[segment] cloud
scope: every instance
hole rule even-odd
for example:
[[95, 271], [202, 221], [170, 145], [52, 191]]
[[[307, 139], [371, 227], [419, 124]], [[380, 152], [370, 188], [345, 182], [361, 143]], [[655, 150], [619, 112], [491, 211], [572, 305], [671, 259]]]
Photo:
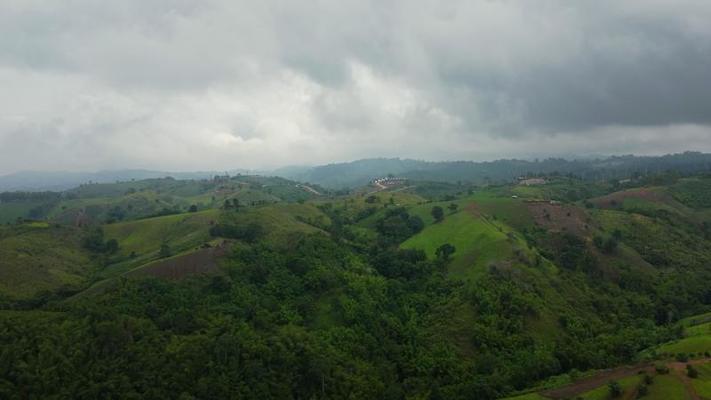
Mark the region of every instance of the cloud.
[[474, 159], [598, 153], [658, 153], [688, 149], [711, 151], [711, 6], [710, 2], [699, 0], [624, 2], [613, 1], [571, 2], [561, 0], [515, 1], [429, 1], [257, 2], [214, 0], [195, 2], [183, 0], [96, 2], [85, 0], [58, 3], [35, 0], [5, 0], [0, 8], [0, 173], [24, 169], [89, 169], [134, 167], [172, 169], [224, 169], [318, 163], [374, 156], [395, 156], [437, 159]]

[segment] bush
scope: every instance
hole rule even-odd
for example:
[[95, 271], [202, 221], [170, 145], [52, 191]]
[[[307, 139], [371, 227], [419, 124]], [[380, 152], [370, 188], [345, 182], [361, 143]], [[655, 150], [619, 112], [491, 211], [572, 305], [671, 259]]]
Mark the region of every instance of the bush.
[[680, 362], [687, 362], [689, 358], [687, 354], [682, 352], [676, 354], [676, 360]]
[[431, 214], [437, 223], [441, 222], [444, 218], [444, 212], [441, 206], [434, 206], [431, 211]]
[[693, 379], [694, 378], [698, 378], [698, 370], [693, 366], [689, 364], [686, 365], [687, 375], [688, 377]]
[[639, 385], [637, 389], [637, 398], [640, 398], [646, 396], [648, 393], [648, 388], [647, 384], [643, 383]]
[[217, 237], [222, 237], [241, 240], [249, 243], [253, 243], [263, 236], [264, 232], [262, 226], [257, 223], [251, 223], [244, 225], [237, 225], [217, 224], [210, 229], [210, 235]]
[[609, 391], [610, 395], [610, 397], [615, 398], [616, 398], [622, 395], [623, 391], [621, 385], [616, 381], [610, 381], [608, 384]]
[[667, 374], [669, 373], [669, 369], [665, 364], [661, 363], [657, 363], [655, 366], [655, 371], [659, 374]]

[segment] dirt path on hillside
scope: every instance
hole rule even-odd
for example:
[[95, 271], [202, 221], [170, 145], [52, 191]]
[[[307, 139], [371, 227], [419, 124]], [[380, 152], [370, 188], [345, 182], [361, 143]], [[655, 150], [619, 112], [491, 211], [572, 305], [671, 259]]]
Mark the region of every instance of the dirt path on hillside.
[[651, 364], [641, 364], [643, 365], [621, 367], [604, 371], [593, 376], [585, 378], [569, 385], [559, 388], [542, 391], [540, 394], [551, 399], [560, 399], [573, 398], [578, 395], [594, 389], [607, 383], [612, 380], [618, 380], [630, 376], [638, 374], [643, 371], [652, 373], [654, 369]]
[[[555, 400], [560, 399], [572, 398], [586, 392], [608, 383], [609, 381], [622, 379], [634, 375], [638, 374], [643, 371], [649, 373], [654, 373], [654, 368], [652, 364], [640, 364], [642, 365], [621, 367], [604, 371], [593, 376], [585, 378], [563, 387], [541, 391], [540, 394]], [[666, 363], [669, 369], [684, 385], [688, 393], [692, 400], [703, 400], [696, 392], [690, 379], [686, 374], [686, 364], [699, 365], [711, 362], [711, 358], [704, 358], [702, 359], [697, 359], [686, 362], [674, 362]], [[637, 388], [634, 388], [629, 394], [625, 395], [625, 399], [636, 399]]]
[[301, 184], [302, 185], [297, 185], [297, 187], [301, 188], [315, 195], [320, 196], [321, 194], [321, 193], [311, 187], [310, 186]]
[[685, 363], [683, 362], [674, 362], [667, 365], [674, 374], [684, 385], [691, 399], [692, 400], [703, 400], [698, 394], [691, 380], [686, 373], [686, 365], [697, 365], [704, 364], [711, 361], [711, 358], [703, 358], [705, 359], [691, 360]]

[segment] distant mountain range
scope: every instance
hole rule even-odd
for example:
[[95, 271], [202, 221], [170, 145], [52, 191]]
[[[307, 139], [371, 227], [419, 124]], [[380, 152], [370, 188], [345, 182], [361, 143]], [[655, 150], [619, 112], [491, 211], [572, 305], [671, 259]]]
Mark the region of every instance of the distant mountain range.
[[313, 183], [330, 188], [342, 188], [360, 186], [366, 184], [374, 178], [392, 175], [415, 180], [482, 183], [510, 181], [524, 175], [547, 174], [553, 173], [572, 174], [587, 179], [611, 179], [629, 177], [637, 173], [644, 174], [673, 170], [683, 173], [694, 173], [702, 171], [711, 171], [711, 154], [695, 152], [684, 153], [661, 156], [619, 156], [594, 159], [578, 159], [570, 160], [558, 158], [531, 161], [508, 159], [486, 162], [461, 161], [433, 162], [394, 158], [388, 159], [366, 159], [345, 163], [338, 163], [308, 168], [285, 169], [273, 172], [277, 175], [294, 180]]
[[[227, 173], [233, 175], [238, 173], [277, 176], [301, 182], [307, 182], [333, 189], [350, 188], [365, 185], [375, 178], [390, 175], [416, 180], [481, 183], [510, 181], [522, 175], [548, 174], [552, 173], [571, 174], [587, 179], [612, 179], [629, 177], [637, 173], [644, 174], [673, 170], [683, 173], [694, 173], [702, 171], [711, 171], [711, 154], [696, 151], [660, 156], [618, 156], [593, 159], [572, 159], [552, 158], [532, 161], [509, 159], [486, 162], [460, 161], [434, 162], [408, 159], [390, 158], [363, 159], [351, 162], [314, 166], [291, 166], [268, 171], [244, 170], [232, 170]], [[18, 191], [65, 190], [88, 182], [101, 183], [157, 178], [170, 176], [176, 179], [202, 179], [226, 173], [213, 171], [191, 172], [172, 172], [145, 170], [111, 170], [95, 172], [50, 172], [36, 171], [20, 172], [0, 177], [0, 191]]]
[[0, 191], [63, 191], [89, 182], [98, 183], [109, 183], [119, 181], [124, 181], [150, 179], [170, 176], [177, 179], [201, 179], [213, 176], [218, 173], [212, 172], [180, 172], [182, 173], [145, 170], [109, 170], [94, 172], [74, 172], [58, 171], [54, 172], [44, 171], [26, 171], [0, 176]]

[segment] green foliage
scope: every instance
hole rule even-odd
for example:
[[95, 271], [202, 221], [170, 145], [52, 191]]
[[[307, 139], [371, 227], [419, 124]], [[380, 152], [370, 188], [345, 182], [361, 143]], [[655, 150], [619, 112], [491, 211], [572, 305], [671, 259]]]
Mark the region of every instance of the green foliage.
[[456, 248], [452, 245], [448, 243], [446, 243], [436, 248], [435, 253], [436, 257], [444, 261], [448, 261], [450, 259], [451, 255], [455, 253], [456, 252]]
[[694, 379], [699, 377], [699, 373], [697, 369], [692, 365], [691, 364], [687, 364], [686, 367], [686, 372], [688, 377]]
[[[100, 230], [87, 230], [84, 245], [109, 265], [91, 264], [78, 230], [47, 224], [24, 224], [0, 229], [0, 274], [23, 274], [32, 260], [65, 259], [41, 270], [45, 275], [64, 270], [76, 289], [102, 277], [105, 284], [70, 298], [46, 296], [31, 302], [0, 298], [5, 308], [25, 308], [20, 312], [0, 312], [0, 372], [0, 398], [499, 398], [557, 376], [567, 383], [585, 371], [638, 362], [639, 351], [665, 342], [656, 353], [703, 353], [708, 335], [702, 315], [675, 325], [679, 318], [706, 310], [711, 299], [705, 267], [711, 256], [698, 226], [688, 220], [646, 215], [624, 208], [614, 211], [565, 205], [573, 214], [579, 211], [585, 230], [537, 226], [528, 203], [512, 194], [582, 201], [614, 184], [585, 185], [569, 177], [550, 178], [548, 185], [530, 190], [509, 186], [491, 187], [467, 194], [467, 183], [437, 186], [439, 201], [429, 202], [407, 191], [320, 197], [289, 182], [251, 177], [218, 177], [198, 183], [159, 182], [83, 188], [75, 193], [77, 205], [86, 196], [122, 189], [120, 196], [134, 197], [159, 189], [167, 196], [156, 203], [185, 211], [191, 205], [198, 211], [137, 220], [127, 206], [112, 204], [102, 214], [117, 220]], [[212, 274], [169, 281], [123, 272], [135, 267], [171, 262], [200, 247], [225, 254]], [[608, 398], [614, 390], [628, 395], [644, 378], [639, 376], [583, 394], [586, 399]], [[655, 382], [645, 382], [650, 397], [675, 394]], [[21, 278], [0, 281], [3, 295]], [[87, 263], [86, 269], [70, 270], [64, 262]], [[703, 383], [707, 372], [700, 366], [694, 384]], [[283, 197], [294, 198], [294, 203], [271, 204]], [[225, 211], [197, 210], [225, 205]], [[4, 267], [7, 253], [14, 269]], [[431, 211], [437, 208], [443, 213], [440, 220]], [[46, 285], [57, 293], [58, 284]], [[522, 398], [541, 398], [529, 393]]]
[[159, 256], [161, 258], [166, 258], [172, 256], [172, 251], [170, 247], [167, 243], [164, 243], [160, 245]]
[[616, 398], [621, 396], [623, 392], [621, 385], [616, 381], [610, 381], [608, 384], [608, 388], [610, 397], [615, 398]]
[[434, 206], [431, 211], [431, 214], [434, 219], [436, 223], [442, 222], [444, 218], [444, 212], [441, 206]]
[[255, 222], [252, 222], [245, 225], [234, 225], [218, 224], [209, 229], [212, 236], [242, 240], [248, 243], [253, 243], [260, 239], [264, 234], [264, 230], [261, 225]]
[[397, 244], [403, 241], [422, 230], [424, 226], [424, 222], [419, 217], [410, 215], [404, 208], [400, 207], [387, 210], [383, 218], [379, 219], [376, 223], [376, 229], [384, 239], [386, 243]]

